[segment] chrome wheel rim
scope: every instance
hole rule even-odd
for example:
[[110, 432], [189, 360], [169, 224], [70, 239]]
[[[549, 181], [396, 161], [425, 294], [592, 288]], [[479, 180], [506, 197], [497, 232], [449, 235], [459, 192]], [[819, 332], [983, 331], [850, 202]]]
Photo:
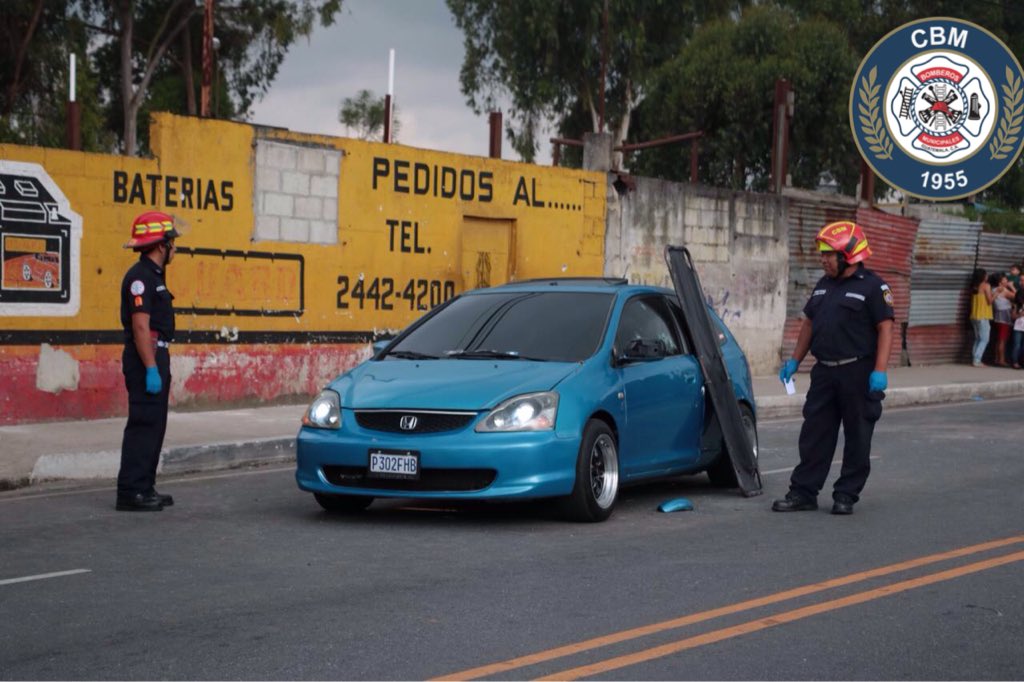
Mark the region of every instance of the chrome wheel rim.
[[607, 509], [614, 502], [617, 492], [619, 472], [616, 447], [612, 438], [606, 434], [602, 434], [597, 439], [592, 447], [589, 458], [589, 473], [592, 496], [597, 505], [603, 509]]
[[744, 415], [743, 420], [744, 427], [746, 431], [748, 439], [752, 445], [754, 462], [758, 461], [759, 450], [758, 445], [756, 427], [752, 419], [748, 415]]

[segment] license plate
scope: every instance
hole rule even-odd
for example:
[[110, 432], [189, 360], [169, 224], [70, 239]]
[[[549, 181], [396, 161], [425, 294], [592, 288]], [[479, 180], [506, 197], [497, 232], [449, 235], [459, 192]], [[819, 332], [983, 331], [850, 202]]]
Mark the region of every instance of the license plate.
[[369, 459], [368, 475], [372, 477], [399, 479], [419, 479], [419, 453], [414, 451], [400, 450], [370, 450]]

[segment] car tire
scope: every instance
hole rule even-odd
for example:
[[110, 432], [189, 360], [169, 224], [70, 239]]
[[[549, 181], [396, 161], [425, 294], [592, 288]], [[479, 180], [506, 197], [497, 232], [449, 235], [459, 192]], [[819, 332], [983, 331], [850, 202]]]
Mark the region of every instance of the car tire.
[[44, 275], [43, 281], [45, 288], [53, 288], [53, 276], [51, 272], [47, 271]]
[[335, 513], [349, 513], [362, 511], [369, 507], [375, 498], [367, 496], [341, 495], [334, 494], [314, 493], [314, 496], [317, 502], [325, 511]]
[[[739, 485], [723, 438], [723, 442], [721, 452], [707, 470], [708, 477], [713, 486], [724, 488], [734, 488]], [[758, 441], [755, 417], [751, 409], [746, 404], [740, 404], [739, 408], [743, 425], [748, 437], [753, 444], [755, 462], [758, 456]]]
[[32, 281], [32, 270], [28, 264], [23, 264], [22, 269], [22, 279], [25, 281]]
[[582, 522], [600, 522], [605, 520], [611, 515], [618, 498], [619, 488], [619, 463], [617, 446], [613, 432], [605, 422], [597, 419], [590, 419], [585, 426], [576, 462], [576, 478], [573, 492], [564, 502], [565, 513], [569, 519]]

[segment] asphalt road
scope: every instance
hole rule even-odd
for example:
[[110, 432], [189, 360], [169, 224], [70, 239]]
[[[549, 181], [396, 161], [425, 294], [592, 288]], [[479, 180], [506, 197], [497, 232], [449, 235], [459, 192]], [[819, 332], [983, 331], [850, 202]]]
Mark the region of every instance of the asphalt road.
[[[876, 431], [872, 477], [853, 517], [831, 516], [826, 493], [819, 512], [771, 513], [770, 500], [785, 493], [799, 426], [795, 419], [759, 425], [766, 495], [750, 499], [710, 488], [702, 475], [626, 490], [614, 517], [602, 525], [564, 523], [545, 505], [442, 507], [380, 501], [353, 518], [329, 516], [295, 487], [290, 468], [254, 469], [159, 482], [178, 504], [158, 514], [117, 514], [111, 489], [29, 489], [0, 494], [0, 679], [423, 679], [435, 677], [635, 679], [1024, 679], [1024, 400], [1008, 400], [886, 412]], [[694, 501], [693, 512], [658, 513], [658, 503], [681, 495]]]

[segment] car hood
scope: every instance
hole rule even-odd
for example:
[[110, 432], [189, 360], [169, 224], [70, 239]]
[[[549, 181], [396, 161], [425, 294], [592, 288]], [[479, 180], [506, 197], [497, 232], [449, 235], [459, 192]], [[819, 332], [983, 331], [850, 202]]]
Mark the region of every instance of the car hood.
[[549, 390], [579, 367], [578, 363], [477, 360], [443, 360], [418, 361], [368, 361], [339, 378], [330, 386], [340, 394], [343, 407], [355, 409], [377, 409], [396, 408], [482, 410], [492, 408], [505, 399], [524, 393]]

